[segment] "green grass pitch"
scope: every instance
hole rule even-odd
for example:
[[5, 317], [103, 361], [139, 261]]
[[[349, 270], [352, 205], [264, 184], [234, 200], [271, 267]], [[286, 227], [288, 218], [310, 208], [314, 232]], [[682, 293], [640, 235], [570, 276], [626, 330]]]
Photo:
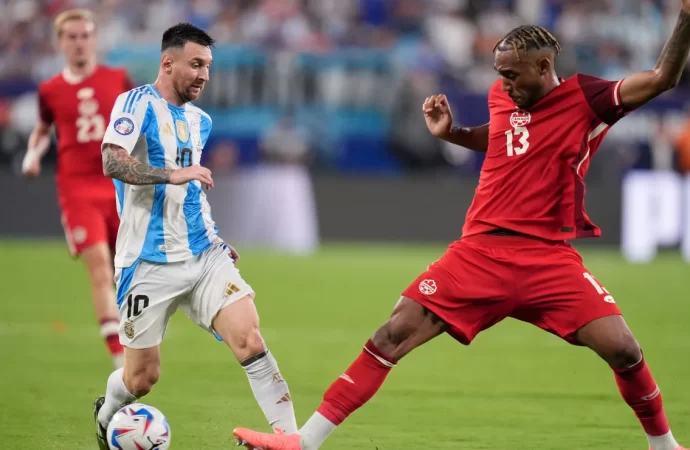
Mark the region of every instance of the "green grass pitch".
[[[620, 399], [610, 369], [586, 349], [572, 347], [527, 324], [508, 319], [480, 336], [467, 348], [444, 335], [401, 361], [377, 396], [336, 431], [323, 448], [329, 450], [467, 449], [644, 450], [647, 444], [632, 413]], [[93, 318], [86, 275], [79, 262], [70, 261], [62, 242], [0, 242], [1, 297], [0, 310], [0, 449], [96, 449], [91, 413], [91, 400], [103, 392], [111, 366]], [[311, 259], [245, 251], [239, 268], [256, 291], [263, 332], [290, 386], [300, 424], [304, 422], [319, 403], [324, 391], [358, 354], [365, 340], [388, 316], [401, 291], [443, 251], [443, 246], [327, 246]], [[227, 348], [179, 314], [174, 317], [162, 347], [162, 378], [151, 395], [142, 400], [160, 408], [172, 423], [172, 449], [205, 450], [233, 448], [232, 429], [238, 425], [268, 429], [243, 373]], [[640, 342], [662, 390], [675, 436], [690, 446], [690, 268], [673, 255], [664, 255], [651, 266], [627, 265], [615, 251], [585, 251], [587, 266], [615, 297]]]

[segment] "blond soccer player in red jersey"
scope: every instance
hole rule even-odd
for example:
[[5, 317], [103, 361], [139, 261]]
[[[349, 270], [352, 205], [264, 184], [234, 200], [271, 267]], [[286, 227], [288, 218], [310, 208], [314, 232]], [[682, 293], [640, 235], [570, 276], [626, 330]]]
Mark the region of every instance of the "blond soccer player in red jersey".
[[28, 177], [39, 176], [41, 169], [41, 160], [49, 148], [51, 131], [55, 128], [58, 140], [56, 181], [62, 221], [70, 253], [81, 257], [89, 273], [94, 309], [100, 325], [100, 331], [116, 368], [122, 367], [123, 349], [118, 336], [119, 323], [114, 290], [113, 252], [119, 225], [113, 181], [104, 176], [100, 148], [110, 112], [118, 95], [132, 88], [127, 72], [121, 69], [111, 68], [97, 63], [95, 25], [91, 11], [73, 8], [58, 15], [54, 24], [60, 50], [66, 59], [64, 71], [39, 84], [38, 94], [40, 115], [30, 136], [28, 150], [23, 162], [23, 174]]
[[514, 29], [496, 44], [494, 66], [501, 78], [489, 90], [490, 123], [474, 128], [452, 127], [452, 113], [444, 95], [428, 97], [422, 108], [429, 129], [434, 136], [486, 154], [475, 196], [468, 211], [461, 239], [450, 245], [449, 249], [404, 291], [391, 316], [372, 336], [357, 359], [326, 391], [322, 404], [296, 434], [270, 434], [239, 428], [233, 432], [240, 444], [264, 450], [318, 450], [329, 434], [377, 392], [396, 363], [414, 349], [445, 332], [467, 346], [478, 333], [509, 317], [530, 323], [571, 343], [590, 348], [610, 366], [621, 396], [638, 418], [651, 450], [684, 450], [673, 437], [663, 406], [661, 392], [612, 295], [590, 274], [577, 251], [567, 241], [573, 238], [600, 236], [600, 229], [589, 219], [584, 208], [584, 178], [591, 160], [609, 128], [627, 114], [675, 86], [685, 68], [690, 48], [690, 0], [682, 0], [679, 20], [655, 67], [614, 82], [580, 74], [565, 80], [557, 76], [554, 62], [561, 47], [551, 33], [539, 26], [524, 26]]

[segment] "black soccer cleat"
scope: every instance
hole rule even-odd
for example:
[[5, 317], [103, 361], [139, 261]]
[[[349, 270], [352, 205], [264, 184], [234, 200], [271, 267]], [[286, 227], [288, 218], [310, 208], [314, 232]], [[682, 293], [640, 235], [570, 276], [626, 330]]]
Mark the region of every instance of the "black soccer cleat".
[[93, 409], [94, 420], [96, 425], [96, 436], [98, 445], [100, 450], [109, 450], [107, 439], [107, 430], [100, 423], [98, 419], [98, 414], [103, 405], [105, 401], [105, 397], [102, 396], [97, 398], [94, 402]]

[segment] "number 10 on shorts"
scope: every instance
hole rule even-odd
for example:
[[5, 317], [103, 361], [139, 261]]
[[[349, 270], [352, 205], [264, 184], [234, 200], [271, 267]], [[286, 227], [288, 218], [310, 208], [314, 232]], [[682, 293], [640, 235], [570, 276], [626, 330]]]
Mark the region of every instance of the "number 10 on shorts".
[[615, 303], [614, 299], [609, 293], [607, 289], [600, 285], [594, 277], [588, 272], [583, 273], [584, 278], [588, 280], [592, 285], [595, 289], [599, 295], [605, 295], [603, 300], [609, 303]]
[[138, 295], [134, 296], [130, 294], [127, 299], [127, 318], [129, 319], [139, 316], [149, 305], [149, 297], [145, 295]]

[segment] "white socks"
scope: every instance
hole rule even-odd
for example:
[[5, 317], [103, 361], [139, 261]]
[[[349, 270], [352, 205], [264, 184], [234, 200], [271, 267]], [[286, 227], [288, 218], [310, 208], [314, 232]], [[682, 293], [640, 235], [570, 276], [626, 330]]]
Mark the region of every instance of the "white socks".
[[652, 450], [675, 450], [681, 447], [680, 446], [673, 436], [670, 430], [667, 434], [660, 436], [651, 436], [647, 435], [650, 446]]
[[124, 383], [123, 376], [123, 369], [117, 369], [109, 377], [107, 383], [105, 401], [98, 414], [98, 421], [105, 427], [116, 412], [125, 405], [132, 403], [136, 401], [136, 397], [129, 393]]
[[329, 421], [323, 416], [316, 411], [299, 431], [301, 442], [301, 446], [302, 450], [317, 450], [327, 438], [337, 427], [337, 426]]
[[292, 401], [287, 384], [281, 375], [276, 361], [270, 352], [266, 352], [265, 356], [243, 367], [247, 374], [250, 385], [256, 399], [271, 427], [280, 429], [288, 434], [297, 432], [297, 426]]

